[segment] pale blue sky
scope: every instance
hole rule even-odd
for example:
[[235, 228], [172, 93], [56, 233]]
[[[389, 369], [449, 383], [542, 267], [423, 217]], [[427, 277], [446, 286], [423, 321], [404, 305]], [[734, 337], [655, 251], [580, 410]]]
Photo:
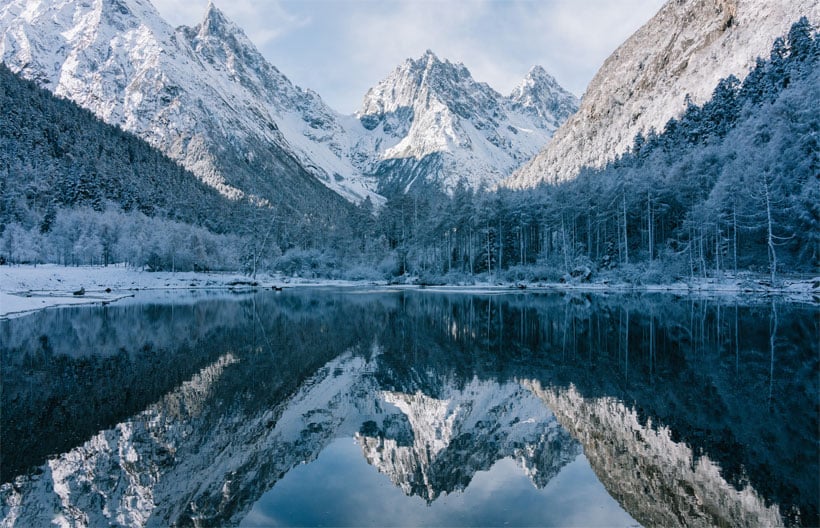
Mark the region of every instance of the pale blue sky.
[[[318, 92], [326, 102], [340, 112], [351, 113], [357, 110], [367, 89], [377, 83], [406, 58], [418, 58], [429, 48], [442, 59], [464, 63], [475, 78], [507, 95], [521, 80], [533, 64], [540, 64], [567, 89], [580, 96], [596, 71], [611, 52], [660, 8], [663, 0], [215, 0], [215, 5], [244, 30], [266, 58], [295, 83]], [[196, 25], [204, 14], [208, 0], [152, 0], [164, 17], [173, 25]]]

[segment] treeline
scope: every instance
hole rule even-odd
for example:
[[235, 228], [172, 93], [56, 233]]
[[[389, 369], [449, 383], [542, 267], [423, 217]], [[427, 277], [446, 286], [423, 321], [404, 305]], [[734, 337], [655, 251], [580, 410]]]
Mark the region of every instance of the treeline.
[[105, 211], [99, 212], [87, 207], [58, 209], [47, 232], [36, 228], [27, 230], [17, 223], [9, 224], [0, 236], [0, 250], [7, 261], [28, 263], [49, 262], [72, 266], [81, 265], [107, 265], [115, 263], [125, 263], [150, 269], [171, 271], [240, 269], [244, 247], [243, 240], [235, 235], [217, 234], [198, 226], [147, 216], [138, 211], [124, 212], [109, 204]]
[[451, 196], [401, 195], [391, 200], [359, 242], [364, 253], [370, 252], [375, 241], [385, 246], [394, 257], [396, 274], [408, 273], [438, 281], [456, 281], [459, 274], [487, 273], [509, 279], [557, 279], [579, 267], [656, 280], [709, 275], [746, 270], [770, 273], [773, 281], [779, 272], [816, 272], [820, 255], [820, 164], [818, 154], [820, 83], [820, 42], [806, 18], [794, 24], [787, 37], [776, 40], [769, 59], [760, 59], [743, 83], [733, 76], [719, 82], [710, 101], [701, 106], [690, 103], [681, 118], [670, 120], [663, 131], [637, 137], [632, 150], [604, 168], [585, 170], [574, 180], [525, 191], [474, 192], [461, 187]]

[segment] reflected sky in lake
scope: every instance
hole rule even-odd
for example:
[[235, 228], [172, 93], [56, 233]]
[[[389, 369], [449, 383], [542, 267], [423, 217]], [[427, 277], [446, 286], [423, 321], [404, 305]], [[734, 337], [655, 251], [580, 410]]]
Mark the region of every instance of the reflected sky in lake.
[[637, 524], [608, 494], [596, 477], [583, 455], [571, 462], [543, 489], [538, 489], [513, 460], [506, 458], [498, 461], [487, 471], [477, 472], [466, 491], [441, 497], [429, 504], [419, 497], [407, 497], [384, 476], [377, 473], [363, 459], [360, 448], [353, 439], [345, 438], [332, 442], [313, 463], [295, 468], [276, 486], [259, 500], [240, 526], [321, 526], [334, 525], [401, 526], [527, 526], [536, 521], [543, 526], [633, 526]]
[[1, 424], [0, 517], [10, 525], [30, 526], [58, 521], [82, 525], [416, 525], [818, 525], [818, 308], [765, 301], [748, 305], [662, 296], [591, 296], [524, 293], [493, 295], [307, 289], [177, 303], [154, 299], [104, 307], [51, 310], [0, 323]]

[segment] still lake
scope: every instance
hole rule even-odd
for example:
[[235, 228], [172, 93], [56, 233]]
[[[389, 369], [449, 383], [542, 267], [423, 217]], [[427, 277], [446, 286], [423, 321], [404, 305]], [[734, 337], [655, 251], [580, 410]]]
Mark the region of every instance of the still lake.
[[202, 293], [181, 298], [147, 294], [109, 306], [54, 309], [0, 322], [0, 525], [45, 526], [53, 522], [66, 525], [329, 526], [488, 526], [763, 526], [820, 524], [820, 409], [820, 308], [768, 299], [738, 302], [656, 295], [498, 294], [306, 288], [250, 294]]

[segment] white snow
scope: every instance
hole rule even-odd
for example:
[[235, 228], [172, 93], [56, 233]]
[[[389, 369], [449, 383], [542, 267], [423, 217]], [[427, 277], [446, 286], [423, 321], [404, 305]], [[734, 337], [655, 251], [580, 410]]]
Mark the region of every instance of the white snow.
[[244, 157], [253, 157], [257, 148], [279, 147], [299, 160], [318, 180], [352, 202], [359, 202], [369, 196], [377, 206], [382, 199], [372, 191], [376, 183], [362, 175], [347, 158], [347, 146], [339, 116], [314, 93], [297, 87], [264, 59], [244, 33], [210, 3], [202, 23], [194, 28], [171, 28], [147, 0], [121, 0], [118, 6], [107, 0], [76, 2], [72, 0], [13, 0], [0, 6], [0, 58], [13, 70], [38, 81], [58, 95], [63, 96], [94, 112], [103, 120], [139, 135], [229, 197], [241, 197], [250, 191], [230, 186], [215, 165], [215, 154], [228, 143]]
[[[579, 102], [540, 67], [534, 67], [508, 98], [483, 83], [476, 83], [463, 65], [440, 60], [429, 51], [417, 60], [407, 60], [366, 94], [361, 110], [354, 116], [344, 116], [327, 106], [316, 93], [298, 87], [264, 59], [244, 32], [210, 3], [200, 25], [173, 29], [147, 0], [122, 0], [116, 5], [107, 0], [72, 1], [10, 0], [0, 7], [0, 58], [12, 69], [88, 109], [107, 122], [119, 125], [148, 141], [225, 195], [236, 199], [254, 193], [253, 189], [234, 187], [216, 163], [226, 143], [239, 158], [252, 159], [264, 148], [280, 149], [290, 155], [323, 184], [355, 204], [368, 197], [377, 208], [385, 200], [375, 192], [378, 182], [373, 176], [380, 161], [409, 158], [419, 161], [432, 154], [444, 154], [442, 186], [450, 191], [463, 177], [471, 187], [493, 186], [542, 149], [558, 126], [576, 109]], [[364, 128], [358, 118], [388, 115], [373, 131]]]
[[[439, 182], [445, 190], [452, 191], [461, 180], [472, 188], [493, 187], [534, 155], [548, 143], [554, 131], [577, 107], [578, 99], [563, 89], [541, 67], [534, 67], [510, 97], [503, 96], [485, 84], [476, 82], [464, 65], [441, 60], [428, 50], [422, 57], [416, 60], [408, 59], [368, 92], [356, 117], [376, 123], [372, 131], [362, 129], [354, 145], [355, 156], [364, 172], [373, 172], [384, 160], [411, 159], [418, 162], [434, 154], [442, 156], [443, 165]], [[428, 174], [428, 178], [435, 178], [436, 174]]]
[[[244, 284], [230, 284], [253, 282], [249, 277], [237, 273], [147, 272], [122, 265], [68, 267], [48, 264], [42, 265], [0, 266], [0, 318], [17, 315], [55, 306], [108, 303], [131, 296], [138, 290], [183, 290], [240, 287]], [[262, 274], [256, 280], [261, 288], [282, 284], [282, 278]], [[83, 288], [85, 295], [76, 296], [72, 293]]]
[[758, 57], [768, 57], [774, 40], [786, 34], [793, 23], [805, 15], [815, 27], [820, 21], [820, 2], [813, 0], [714, 0], [697, 2], [668, 1], [655, 16], [625, 42], [608, 58], [590, 83], [577, 113], [559, 128], [550, 144], [502, 184], [514, 188], [532, 187], [544, 181], [554, 182], [573, 178], [583, 166], [601, 167], [632, 147], [636, 135], [654, 129], [661, 132], [669, 119], [680, 116], [686, 108], [685, 100], [688, 95], [695, 104], [702, 104], [710, 98], [719, 80], [733, 74], [743, 81]]
[[[727, 297], [774, 295], [783, 300], [793, 302], [820, 303], [820, 277], [809, 279], [785, 279], [777, 286], [768, 285], [765, 281], [749, 278], [697, 279], [684, 283], [640, 285], [622, 282], [561, 283], [491, 281], [478, 279], [474, 284], [419, 287], [415, 284], [387, 285], [385, 281], [376, 282], [284, 277], [280, 275], [261, 274], [254, 279], [240, 273], [160, 272], [148, 272], [122, 265], [69, 267], [47, 264], [41, 265], [0, 266], [0, 318], [14, 316], [56, 306], [109, 303], [134, 296], [137, 291], [141, 292], [138, 301], [145, 301], [145, 290], [156, 292], [153, 296], [176, 302], [180, 300], [183, 292], [250, 288], [252, 282], [256, 282], [258, 288], [284, 287], [343, 287], [385, 292], [393, 290], [408, 289], [430, 292], [476, 295], [499, 294], [523, 294], [534, 291], [582, 291], [606, 293], [631, 292], [653, 292], [704, 297]], [[80, 297], [72, 294], [82, 288], [87, 292]]]

